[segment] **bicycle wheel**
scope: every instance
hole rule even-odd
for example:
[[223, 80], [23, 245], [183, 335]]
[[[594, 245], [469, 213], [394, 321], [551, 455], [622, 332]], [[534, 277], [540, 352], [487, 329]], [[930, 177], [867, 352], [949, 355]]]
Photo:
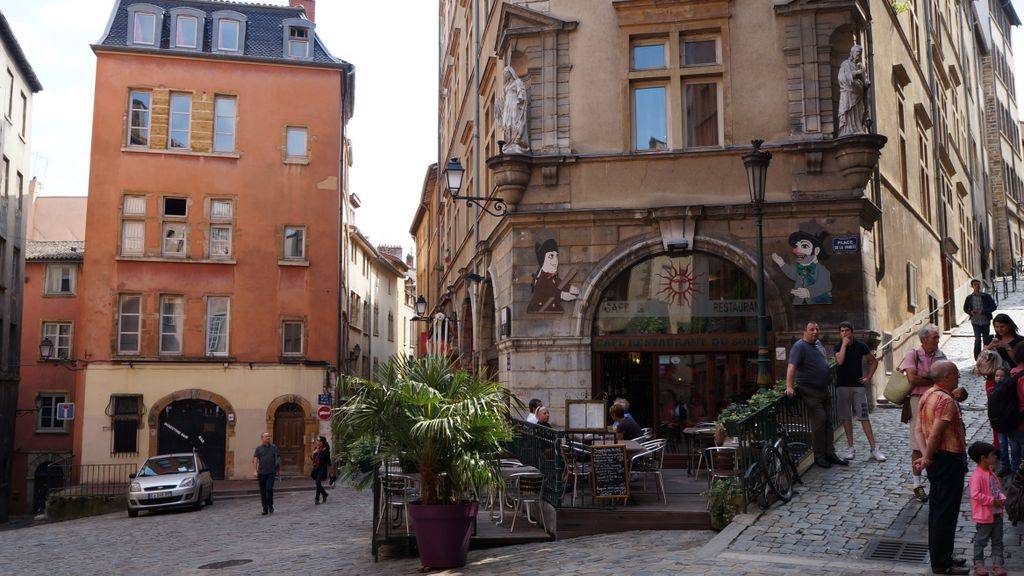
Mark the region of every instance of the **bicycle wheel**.
[[794, 483], [799, 484], [804, 484], [798, 469], [798, 460], [795, 454], [797, 453], [804, 454], [809, 450], [809, 446], [805, 443], [801, 442], [787, 442], [780, 451], [784, 458], [784, 462], [788, 464]]
[[763, 453], [763, 466], [766, 471], [770, 488], [781, 501], [788, 502], [791, 500], [793, 493], [793, 481], [789, 466], [783, 460], [778, 450], [773, 446], [764, 446]]
[[749, 493], [750, 499], [754, 500], [762, 509], [766, 509], [771, 506], [774, 499], [774, 493], [769, 485], [768, 476], [765, 470], [759, 462], [755, 461], [748, 468], [745, 474], [745, 483]]

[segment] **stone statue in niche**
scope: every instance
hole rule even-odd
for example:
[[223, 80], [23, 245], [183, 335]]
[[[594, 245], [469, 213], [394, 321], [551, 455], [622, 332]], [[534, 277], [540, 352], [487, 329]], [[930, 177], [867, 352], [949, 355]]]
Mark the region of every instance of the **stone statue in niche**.
[[495, 119], [500, 137], [504, 142], [501, 153], [519, 154], [527, 152], [529, 148], [529, 142], [527, 129], [528, 107], [528, 102], [526, 85], [510, 65], [506, 65], [504, 71], [504, 93], [495, 95]]
[[870, 84], [863, 63], [863, 47], [855, 43], [851, 48], [849, 57], [839, 66], [838, 79], [840, 94], [838, 115], [840, 136], [866, 133], [866, 92]]

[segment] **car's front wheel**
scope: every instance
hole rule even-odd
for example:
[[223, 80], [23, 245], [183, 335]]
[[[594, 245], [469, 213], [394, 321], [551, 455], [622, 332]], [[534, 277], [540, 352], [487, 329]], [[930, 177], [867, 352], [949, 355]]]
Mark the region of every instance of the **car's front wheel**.
[[196, 495], [196, 501], [193, 503], [192, 508], [197, 511], [202, 509], [203, 501], [202, 491], [200, 487]]
[[209, 506], [213, 504], [213, 498], [212, 487], [210, 491], [205, 500], [205, 505]]
[[138, 510], [132, 509], [128, 509], [128, 516], [131, 518], [135, 518], [138, 516], [139, 512]]

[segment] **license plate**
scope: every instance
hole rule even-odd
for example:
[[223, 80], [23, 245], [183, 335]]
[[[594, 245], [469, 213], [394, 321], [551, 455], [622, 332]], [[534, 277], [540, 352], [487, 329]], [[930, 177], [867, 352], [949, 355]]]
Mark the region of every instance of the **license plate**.
[[147, 499], [156, 499], [170, 497], [172, 493], [169, 491], [163, 491], [159, 492], [154, 492], [147, 495]]

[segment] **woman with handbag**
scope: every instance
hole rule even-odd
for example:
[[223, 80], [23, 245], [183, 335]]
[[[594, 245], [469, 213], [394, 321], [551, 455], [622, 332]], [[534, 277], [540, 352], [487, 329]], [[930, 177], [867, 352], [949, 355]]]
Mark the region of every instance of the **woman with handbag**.
[[319, 505], [322, 497], [324, 504], [327, 500], [328, 494], [323, 486], [323, 482], [328, 479], [331, 463], [331, 457], [329, 444], [324, 436], [319, 436], [317, 445], [314, 450], [311, 459], [313, 463], [313, 468], [311, 474], [311, 478], [315, 480], [316, 486], [316, 491], [315, 504]]

